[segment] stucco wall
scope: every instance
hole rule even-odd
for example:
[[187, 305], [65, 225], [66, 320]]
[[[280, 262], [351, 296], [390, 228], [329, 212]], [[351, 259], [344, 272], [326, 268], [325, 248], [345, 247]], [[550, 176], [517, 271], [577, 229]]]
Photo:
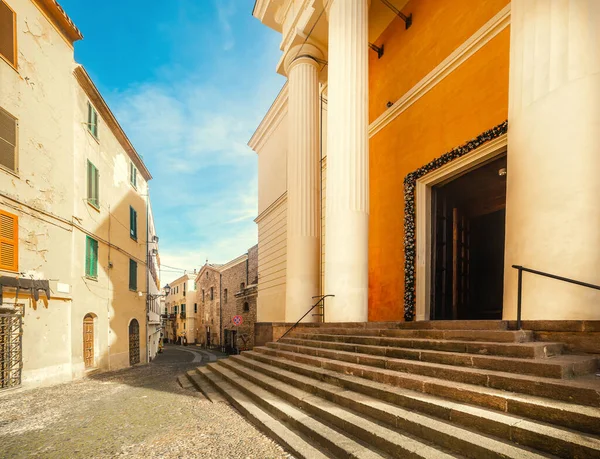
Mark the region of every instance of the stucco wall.
[[[29, 0], [11, 0], [7, 2], [17, 15], [18, 70], [16, 70], [0, 59], [0, 106], [18, 119], [18, 172], [14, 175], [0, 169], [0, 202], [0, 208], [19, 217], [19, 271], [35, 278], [57, 279], [62, 283], [71, 284], [69, 260], [72, 252], [72, 229], [60, 219], [71, 219], [73, 192], [72, 184], [63, 178], [73, 175], [73, 112], [72, 107], [73, 85], [73, 50]], [[70, 328], [71, 303], [67, 294], [65, 301], [57, 298], [45, 303], [45, 295], [37, 303], [21, 293], [18, 298], [25, 304], [23, 338], [23, 386], [63, 381], [71, 378]], [[3, 300], [12, 304], [14, 296], [8, 294]], [[1, 271], [0, 275], [15, 275]], [[48, 212], [44, 215], [35, 209]], [[22, 206], [19, 201], [33, 208]]]
[[[369, 282], [369, 321], [403, 320], [404, 270], [403, 237], [404, 213], [403, 179], [406, 175], [453, 148], [506, 120], [508, 112], [509, 31], [507, 27], [460, 66], [370, 139], [370, 199]], [[385, 54], [380, 60], [375, 53], [370, 53], [369, 71], [370, 109], [371, 121], [385, 111], [387, 101], [394, 102], [414, 85], [506, 5], [507, 0], [439, 2], [432, 0], [411, 1], [404, 10], [412, 12], [415, 19], [410, 29], [405, 30], [402, 20], [395, 19], [376, 42], [385, 44]]]
[[[196, 279], [197, 289], [196, 296], [200, 312], [199, 337], [200, 343], [206, 344], [206, 330], [210, 329], [210, 344], [215, 345], [220, 344], [220, 335], [219, 333], [221, 325], [220, 316], [220, 272], [209, 265], [205, 265], [200, 271]], [[211, 286], [213, 289], [213, 299], [211, 300], [210, 292]], [[202, 295], [204, 289], [204, 300]]]

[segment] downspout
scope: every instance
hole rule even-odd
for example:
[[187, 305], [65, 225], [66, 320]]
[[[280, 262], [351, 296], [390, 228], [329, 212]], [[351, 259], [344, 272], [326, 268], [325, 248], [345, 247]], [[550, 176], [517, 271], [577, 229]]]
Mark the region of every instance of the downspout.
[[146, 318], [145, 322], [146, 334], [146, 343], [147, 363], [150, 363], [150, 342], [148, 333], [149, 329], [148, 323], [149, 319], [150, 300], [149, 285], [149, 270], [150, 264], [149, 241], [149, 186], [147, 183], [146, 206], [146, 295]]
[[220, 344], [222, 351], [223, 349], [223, 337], [222, 316], [222, 273], [219, 273], [219, 322], [220, 340]]

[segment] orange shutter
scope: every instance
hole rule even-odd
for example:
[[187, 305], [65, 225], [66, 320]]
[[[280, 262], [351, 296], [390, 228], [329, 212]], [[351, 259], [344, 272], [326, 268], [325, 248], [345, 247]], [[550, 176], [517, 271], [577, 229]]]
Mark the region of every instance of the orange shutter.
[[18, 216], [0, 210], [0, 269], [11, 271], [18, 271]]

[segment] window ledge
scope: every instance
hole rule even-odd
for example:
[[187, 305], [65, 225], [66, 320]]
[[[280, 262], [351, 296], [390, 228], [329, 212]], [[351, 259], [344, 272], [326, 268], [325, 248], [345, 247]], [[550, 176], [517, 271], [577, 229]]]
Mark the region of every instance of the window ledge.
[[93, 134], [89, 128], [88, 123], [84, 123], [85, 127], [85, 129], [92, 138], [99, 144], [100, 144], [99, 138]]
[[18, 74], [20, 75], [20, 73], [17, 67], [17, 64], [14, 64], [11, 62], [1, 54], [0, 55], [0, 60], [5, 62], [10, 67]]
[[90, 280], [97, 282], [98, 282], [98, 278], [97, 276], [95, 277], [89, 275], [85, 275], [85, 279]]
[[96, 211], [101, 212], [99, 205], [94, 204], [90, 199], [86, 199], [88, 205], [95, 209]]
[[20, 179], [21, 178], [18, 172], [18, 169], [14, 171], [0, 164], [0, 170], [12, 175]]

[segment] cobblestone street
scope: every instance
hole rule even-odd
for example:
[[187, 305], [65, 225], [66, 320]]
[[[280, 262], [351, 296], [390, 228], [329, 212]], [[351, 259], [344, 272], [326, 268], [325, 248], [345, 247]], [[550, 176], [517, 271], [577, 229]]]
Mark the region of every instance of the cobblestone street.
[[175, 377], [199, 365], [202, 354], [195, 352], [195, 348], [170, 345], [151, 364], [117, 372], [100, 374], [75, 382], [44, 388], [0, 394], [0, 458], [101, 458], [124, 457], [155, 458], [283, 458], [289, 456], [281, 448], [263, 435], [250, 424], [229, 404], [208, 402], [199, 392], [181, 389]]

